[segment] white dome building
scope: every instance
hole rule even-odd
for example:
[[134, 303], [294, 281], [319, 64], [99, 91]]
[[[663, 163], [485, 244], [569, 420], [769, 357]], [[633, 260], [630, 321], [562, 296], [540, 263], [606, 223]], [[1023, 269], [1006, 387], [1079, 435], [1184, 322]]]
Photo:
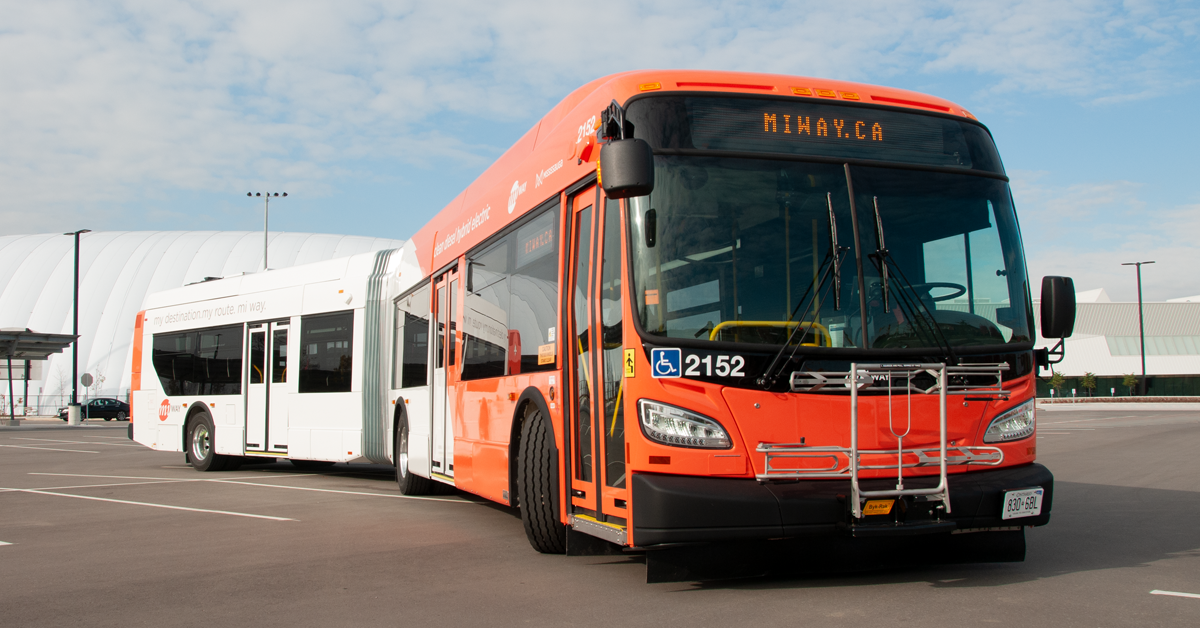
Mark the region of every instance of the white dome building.
[[[126, 397], [130, 384], [129, 363], [134, 320], [148, 294], [204, 280], [208, 277], [224, 277], [261, 270], [263, 232], [170, 232], [94, 232], [81, 235], [80, 253], [79, 374], [90, 373], [96, 381], [88, 392], [92, 395]], [[74, 260], [74, 238], [59, 234], [0, 236], [0, 328], [25, 328], [44, 333], [71, 333]], [[354, 236], [281, 232], [270, 234], [269, 261], [271, 268], [281, 268], [403, 246], [403, 240]], [[27, 406], [41, 406], [41, 413], [54, 412], [70, 392], [71, 356], [69, 350], [32, 369]], [[22, 398], [24, 384], [15, 361], [14, 395]], [[6, 380], [0, 394], [8, 395]]]

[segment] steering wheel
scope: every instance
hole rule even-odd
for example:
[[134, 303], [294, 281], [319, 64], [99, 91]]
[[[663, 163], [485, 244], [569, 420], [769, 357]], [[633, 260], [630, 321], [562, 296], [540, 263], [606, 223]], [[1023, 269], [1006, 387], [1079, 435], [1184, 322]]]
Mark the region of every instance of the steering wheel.
[[927, 283], [918, 283], [911, 286], [914, 291], [927, 290], [931, 290], [937, 288], [951, 289], [957, 291], [935, 297], [931, 295], [930, 299], [935, 302], [940, 302], [953, 299], [963, 295], [967, 291], [966, 287], [959, 284], [948, 282], [931, 282]]

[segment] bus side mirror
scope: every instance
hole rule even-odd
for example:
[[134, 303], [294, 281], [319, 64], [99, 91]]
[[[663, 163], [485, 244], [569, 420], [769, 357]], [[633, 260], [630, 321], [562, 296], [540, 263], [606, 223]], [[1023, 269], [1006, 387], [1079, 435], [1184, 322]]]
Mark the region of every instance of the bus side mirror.
[[1069, 338], [1072, 334], [1076, 316], [1076, 306], [1075, 293], [1072, 279], [1068, 277], [1048, 276], [1043, 278], [1041, 296], [1040, 316], [1041, 322], [1041, 334], [1044, 338], [1053, 339]]
[[612, 141], [602, 146], [600, 157], [599, 179], [606, 196], [611, 199], [619, 199], [649, 195], [654, 186], [654, 170], [653, 153], [648, 143], [640, 139], [632, 138]]

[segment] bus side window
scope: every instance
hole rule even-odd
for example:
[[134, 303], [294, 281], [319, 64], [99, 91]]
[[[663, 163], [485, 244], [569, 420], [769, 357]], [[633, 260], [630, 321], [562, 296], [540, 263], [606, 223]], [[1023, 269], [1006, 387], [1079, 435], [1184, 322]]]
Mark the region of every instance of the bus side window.
[[396, 326], [394, 344], [393, 369], [393, 388], [407, 388], [425, 386], [428, 382], [428, 344], [430, 309], [430, 284], [426, 283], [420, 288], [406, 296], [400, 297], [396, 302]]
[[301, 349], [299, 393], [338, 392], [350, 392], [352, 379], [353, 310], [328, 314], [302, 316], [301, 321]]
[[170, 395], [199, 394], [210, 395], [241, 394], [242, 340], [241, 325], [201, 329], [169, 334], [158, 334], [153, 337], [152, 362], [165, 394]]
[[461, 379], [470, 380], [555, 369], [556, 325], [558, 294], [558, 234], [559, 204], [556, 200], [533, 212], [533, 218], [489, 244], [481, 251], [468, 253], [467, 295], [464, 304], [464, 360]]

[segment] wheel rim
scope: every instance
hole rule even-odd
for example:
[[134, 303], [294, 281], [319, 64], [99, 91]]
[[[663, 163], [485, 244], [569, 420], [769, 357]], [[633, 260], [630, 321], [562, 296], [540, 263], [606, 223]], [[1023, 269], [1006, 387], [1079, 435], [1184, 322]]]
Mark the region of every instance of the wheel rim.
[[123, 412], [119, 412], [117, 415], [117, 420], [125, 420], [127, 415]]
[[207, 425], [200, 423], [194, 429], [192, 435], [191, 451], [193, 458], [198, 461], [202, 461], [207, 459], [211, 451], [210, 434]]
[[403, 430], [400, 435], [400, 439], [398, 457], [397, 472], [402, 480], [407, 476], [407, 464], [409, 459], [408, 452], [408, 437], [407, 430]]

